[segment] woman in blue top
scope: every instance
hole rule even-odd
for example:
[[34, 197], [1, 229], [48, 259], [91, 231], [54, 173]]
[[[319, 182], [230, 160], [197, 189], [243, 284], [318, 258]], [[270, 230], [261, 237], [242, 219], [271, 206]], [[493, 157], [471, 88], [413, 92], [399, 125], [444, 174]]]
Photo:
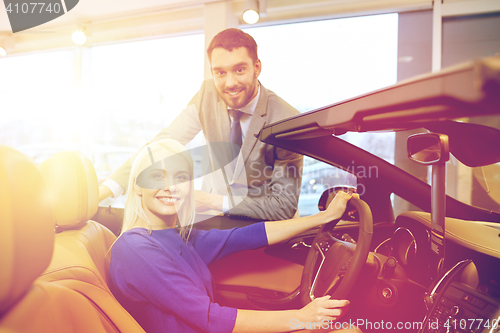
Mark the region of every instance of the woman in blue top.
[[133, 165], [129, 181], [129, 192], [126, 203], [122, 233], [112, 247], [110, 269], [110, 288], [119, 301], [148, 333], [163, 332], [290, 332], [290, 322], [316, 323], [325, 320], [334, 320], [340, 316], [342, 309], [349, 302], [344, 300], [330, 300], [328, 296], [318, 298], [299, 310], [273, 311], [243, 310], [222, 306], [214, 302], [214, 284], [207, 265], [225, 256], [239, 251], [252, 249], [284, 241], [300, 233], [335, 219], [340, 218], [350, 197], [347, 193], [339, 192], [326, 211], [307, 217], [283, 221], [257, 223], [243, 228], [201, 231], [192, 228], [195, 215], [193, 181], [193, 162], [190, 155], [181, 144], [173, 140], [163, 140], [149, 145], [139, 153]]

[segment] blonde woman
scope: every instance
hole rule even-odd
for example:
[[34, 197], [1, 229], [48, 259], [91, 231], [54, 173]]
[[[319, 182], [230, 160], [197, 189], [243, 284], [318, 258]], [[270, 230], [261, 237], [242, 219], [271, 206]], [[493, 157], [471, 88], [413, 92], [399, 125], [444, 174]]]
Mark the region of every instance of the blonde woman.
[[271, 311], [242, 310], [222, 306], [214, 302], [214, 284], [207, 266], [217, 260], [232, 253], [274, 244], [288, 239], [300, 233], [340, 217], [350, 197], [348, 193], [340, 192], [325, 211], [312, 216], [282, 221], [256, 223], [246, 227], [227, 230], [200, 231], [192, 228], [194, 217], [193, 161], [183, 145], [173, 140], [163, 140], [149, 145], [138, 154], [131, 171], [122, 233], [113, 246], [111, 254], [110, 275], [110, 288], [119, 301], [134, 317], [148, 333], [163, 332], [289, 332], [291, 322], [319, 322], [338, 319], [347, 300], [330, 300], [328, 296], [319, 298], [299, 310]]

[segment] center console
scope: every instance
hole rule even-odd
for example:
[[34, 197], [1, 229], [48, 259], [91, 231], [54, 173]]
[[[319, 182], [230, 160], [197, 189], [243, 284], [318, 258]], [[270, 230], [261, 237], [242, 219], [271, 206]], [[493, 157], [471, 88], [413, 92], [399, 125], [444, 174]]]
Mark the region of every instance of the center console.
[[461, 332], [468, 333], [495, 333], [500, 332], [500, 301], [476, 289], [478, 284], [474, 282], [475, 278], [470, 276], [477, 275], [474, 264], [471, 260], [465, 260], [458, 263], [441, 277], [431, 288], [430, 292], [426, 294], [425, 301], [428, 310], [422, 328], [418, 333], [441, 333], [448, 332], [457, 333]]

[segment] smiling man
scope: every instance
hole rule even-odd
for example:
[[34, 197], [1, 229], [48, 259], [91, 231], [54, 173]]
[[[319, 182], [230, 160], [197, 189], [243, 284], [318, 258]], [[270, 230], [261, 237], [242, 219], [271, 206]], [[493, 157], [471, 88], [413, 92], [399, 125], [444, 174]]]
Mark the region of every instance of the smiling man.
[[[170, 138], [186, 145], [202, 130], [210, 150], [211, 159], [215, 157], [226, 160], [223, 155], [228, 153], [214, 148], [210, 143], [228, 142], [239, 149], [231, 149], [229, 161], [234, 159], [230, 168], [224, 168], [203, 179], [202, 191], [196, 191], [196, 212], [217, 211], [264, 220], [276, 220], [292, 218], [296, 212], [301, 183], [302, 156], [258, 141], [257, 136], [263, 126], [300, 113], [258, 81], [262, 66], [257, 54], [257, 44], [251, 36], [238, 29], [227, 29], [215, 35], [207, 50], [207, 55], [210, 61], [213, 78], [204, 81], [199, 91], [169, 127], [163, 129], [152, 141]], [[127, 161], [100, 187], [100, 199], [121, 194], [126, 186], [130, 172], [131, 161]]]
[[260, 60], [256, 58], [256, 54], [251, 50], [251, 55], [246, 47], [235, 47], [229, 50], [222, 46], [208, 49], [211, 62], [211, 69], [214, 79], [215, 86], [219, 95], [224, 101], [229, 109], [240, 109], [247, 105], [257, 96], [259, 88], [259, 83], [257, 79], [261, 71], [261, 64]]

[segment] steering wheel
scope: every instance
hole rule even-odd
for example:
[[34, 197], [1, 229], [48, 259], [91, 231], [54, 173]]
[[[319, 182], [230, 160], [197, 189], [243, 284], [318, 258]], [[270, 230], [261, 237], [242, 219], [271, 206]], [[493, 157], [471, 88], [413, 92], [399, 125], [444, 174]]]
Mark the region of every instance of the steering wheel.
[[352, 197], [349, 201], [346, 208], [346, 212], [356, 209], [359, 214], [359, 234], [357, 244], [340, 240], [332, 236], [332, 231], [340, 219], [332, 221], [321, 226], [310, 248], [302, 276], [300, 290], [300, 297], [303, 305], [307, 304], [316, 298], [329, 294], [334, 299], [345, 299], [355, 284], [367, 259], [373, 232], [373, 220], [371, 211], [367, 203], [357, 197]]

